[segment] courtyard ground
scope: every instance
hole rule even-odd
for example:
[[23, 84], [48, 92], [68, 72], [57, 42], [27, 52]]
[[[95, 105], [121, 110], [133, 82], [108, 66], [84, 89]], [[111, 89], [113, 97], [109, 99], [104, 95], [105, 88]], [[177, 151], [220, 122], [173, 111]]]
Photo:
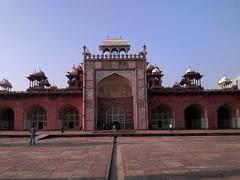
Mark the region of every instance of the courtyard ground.
[[45, 179], [59, 180], [96, 179], [150, 179], [231, 179], [240, 179], [240, 136], [168, 136], [138, 137], [118, 137], [115, 144], [113, 137], [64, 137], [44, 139], [37, 141], [37, 146], [30, 146], [27, 138], [0, 138], [0, 179], [26, 179], [30, 180]]

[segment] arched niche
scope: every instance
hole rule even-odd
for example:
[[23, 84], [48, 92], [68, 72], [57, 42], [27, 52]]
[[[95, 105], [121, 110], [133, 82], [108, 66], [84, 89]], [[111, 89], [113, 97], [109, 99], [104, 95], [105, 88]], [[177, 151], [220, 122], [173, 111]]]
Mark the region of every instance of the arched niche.
[[58, 127], [59, 129], [70, 130], [79, 129], [79, 113], [77, 109], [73, 106], [69, 105], [66, 105], [59, 110], [58, 115]]
[[33, 125], [39, 130], [46, 130], [47, 128], [47, 111], [42, 106], [38, 105], [34, 105], [34, 106], [29, 107], [25, 113], [25, 129], [30, 129], [32, 126]]
[[14, 130], [14, 112], [12, 108], [8, 106], [1, 106], [0, 109], [0, 130]]
[[187, 107], [184, 112], [185, 120], [185, 128], [188, 129], [203, 129], [208, 128], [208, 125], [207, 112], [201, 105], [197, 104], [194, 104]]
[[151, 114], [151, 129], [169, 129], [171, 124], [171, 128], [173, 128], [175, 127], [175, 123], [174, 119], [173, 110], [169, 107], [165, 105], [160, 105], [153, 109], [153, 110]]
[[217, 116], [218, 124], [218, 128], [239, 128], [240, 126], [240, 120], [239, 111], [238, 107], [235, 106], [230, 104], [224, 104], [220, 106], [219, 107], [217, 110]]

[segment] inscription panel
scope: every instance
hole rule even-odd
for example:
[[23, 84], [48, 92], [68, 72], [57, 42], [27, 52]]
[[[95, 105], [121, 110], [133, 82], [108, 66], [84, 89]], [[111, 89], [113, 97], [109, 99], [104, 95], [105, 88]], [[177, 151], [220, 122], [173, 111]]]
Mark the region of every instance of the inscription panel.
[[138, 88], [138, 99], [144, 99], [145, 95], [144, 88]]
[[129, 61], [128, 64], [129, 68], [134, 69], [136, 68], [136, 61]]
[[86, 88], [94, 88], [94, 81], [86, 81]]
[[102, 67], [102, 62], [96, 61], [95, 64], [95, 69], [101, 69]]
[[94, 70], [87, 70], [86, 73], [86, 79], [89, 80], [94, 80]]
[[140, 79], [144, 79], [144, 76], [145, 70], [141, 69], [139, 70], [137, 70], [137, 78]]
[[111, 68], [114, 69], [119, 69], [119, 62], [117, 61], [113, 61], [111, 64]]
[[86, 89], [86, 99], [89, 100], [93, 100], [94, 98], [94, 93], [93, 95], [94, 91], [93, 89]]
[[144, 84], [145, 81], [143, 80], [138, 80], [137, 84], [138, 86], [139, 87], [144, 88], [145, 87]]

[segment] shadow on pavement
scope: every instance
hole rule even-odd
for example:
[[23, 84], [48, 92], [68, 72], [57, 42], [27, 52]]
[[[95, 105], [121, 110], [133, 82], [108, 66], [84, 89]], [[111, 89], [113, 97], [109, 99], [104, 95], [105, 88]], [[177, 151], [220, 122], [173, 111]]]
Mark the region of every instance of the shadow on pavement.
[[240, 168], [238, 169], [223, 170], [209, 171], [192, 172], [186, 173], [177, 173], [169, 174], [155, 175], [137, 176], [128, 176], [127, 175], [126, 180], [185, 180], [204, 179], [232, 179], [232, 178], [236, 179], [240, 179]]

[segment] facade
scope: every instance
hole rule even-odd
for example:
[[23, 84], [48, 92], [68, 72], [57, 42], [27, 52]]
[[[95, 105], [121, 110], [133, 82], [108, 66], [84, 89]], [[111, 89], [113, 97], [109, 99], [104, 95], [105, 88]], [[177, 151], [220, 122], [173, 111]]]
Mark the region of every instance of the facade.
[[29, 88], [23, 92], [14, 92], [10, 90], [12, 87], [11, 83], [5, 79], [0, 82], [0, 130], [28, 130], [33, 124], [40, 130], [56, 130], [64, 128], [66, 130], [110, 130], [114, 128], [121, 130], [144, 130], [167, 129], [171, 127], [175, 129], [210, 129], [233, 128], [240, 128], [240, 116], [239, 112], [240, 104], [240, 92], [237, 86], [231, 84], [231, 80], [224, 76], [219, 82], [220, 89], [206, 90], [202, 87], [201, 82], [202, 75], [195, 70], [190, 68], [184, 73], [180, 82], [176, 82], [172, 87], [163, 87], [161, 79], [163, 75], [161, 70], [147, 62], [147, 52], [145, 44], [137, 54], [129, 54], [130, 46], [127, 41], [120, 38], [106, 38], [99, 47], [100, 54], [96, 55], [91, 54], [87, 47], [83, 47], [83, 62], [80, 64], [71, 68], [66, 75], [68, 79], [68, 87], [61, 89], [50, 85], [44, 72], [40, 69], [32, 73], [27, 77], [29, 80]]

